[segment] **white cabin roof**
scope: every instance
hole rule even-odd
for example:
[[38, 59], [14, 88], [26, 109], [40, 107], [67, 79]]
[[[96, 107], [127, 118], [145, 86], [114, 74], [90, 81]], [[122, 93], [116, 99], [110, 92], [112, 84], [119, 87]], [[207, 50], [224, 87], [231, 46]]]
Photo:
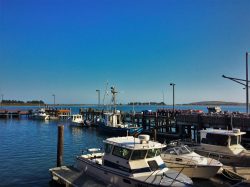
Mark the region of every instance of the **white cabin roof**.
[[204, 130], [200, 130], [200, 133], [205, 133], [218, 134], [232, 136], [237, 136], [246, 134], [246, 132], [242, 132], [239, 130], [238, 129], [234, 130], [230, 130], [214, 129], [206, 129]]
[[166, 147], [165, 145], [157, 142], [149, 141], [144, 141], [142, 142], [139, 138], [135, 138], [132, 136], [127, 136], [125, 137], [117, 137], [109, 138], [103, 141], [105, 143], [106, 143], [118, 146], [123, 147], [130, 149], [140, 150], [147, 149], [145, 150], [150, 149], [162, 148]]

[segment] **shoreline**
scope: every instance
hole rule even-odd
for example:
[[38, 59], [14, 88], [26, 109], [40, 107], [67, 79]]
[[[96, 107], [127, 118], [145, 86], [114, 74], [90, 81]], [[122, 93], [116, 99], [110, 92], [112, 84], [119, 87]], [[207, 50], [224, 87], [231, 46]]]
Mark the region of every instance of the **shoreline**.
[[[28, 106], [45, 107], [51, 107], [70, 106], [98, 106], [98, 104], [55, 104], [57, 105], [51, 104], [38, 105], [36, 104], [4, 104], [0, 105], [3, 107], [14, 106]], [[245, 104], [237, 104], [231, 103], [233, 104], [226, 103], [224, 104], [175, 104], [175, 106], [245, 106]], [[172, 106], [172, 104], [168, 104], [166, 105], [134, 105], [136, 107], [139, 106], [164, 106]], [[120, 104], [116, 106], [133, 106], [133, 105], [127, 104]], [[106, 104], [105, 106], [107, 106]]]

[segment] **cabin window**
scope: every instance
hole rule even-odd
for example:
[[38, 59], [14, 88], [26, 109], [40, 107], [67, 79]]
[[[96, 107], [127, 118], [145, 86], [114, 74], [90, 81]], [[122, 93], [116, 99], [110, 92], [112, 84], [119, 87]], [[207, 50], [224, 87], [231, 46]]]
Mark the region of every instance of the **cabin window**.
[[228, 138], [230, 138], [226, 135], [217, 134], [207, 133], [206, 138], [202, 138], [201, 142], [205, 144], [216, 145], [223, 146], [227, 146], [228, 144]]
[[131, 160], [135, 160], [144, 159], [146, 155], [147, 151], [148, 150], [134, 150], [131, 157]]
[[237, 136], [231, 136], [231, 141], [230, 145], [237, 145], [238, 144], [238, 140], [237, 142], [238, 138]]
[[151, 170], [151, 171], [155, 171], [159, 169], [159, 167], [156, 161], [154, 160], [150, 161], [148, 161], [148, 164]]
[[105, 153], [109, 154], [110, 153], [112, 149], [112, 145], [108, 144], [105, 144], [104, 150], [105, 148]]
[[152, 158], [156, 156], [160, 155], [161, 152], [160, 149], [149, 149], [147, 154], [147, 158]]
[[128, 149], [122, 147], [114, 146], [113, 153], [113, 155], [123, 158], [127, 160], [129, 159], [132, 151]]

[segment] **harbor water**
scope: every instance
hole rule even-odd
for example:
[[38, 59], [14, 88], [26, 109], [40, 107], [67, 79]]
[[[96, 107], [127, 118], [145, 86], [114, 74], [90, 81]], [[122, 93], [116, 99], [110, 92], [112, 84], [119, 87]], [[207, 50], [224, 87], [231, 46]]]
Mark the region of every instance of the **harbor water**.
[[[24, 118], [20, 119], [0, 119], [0, 186], [9, 187], [9, 186], [14, 187], [22, 186], [31, 187], [35, 186], [42, 187], [55, 186], [49, 181], [52, 179], [48, 170], [56, 166], [57, 142], [57, 125], [64, 125], [64, 152], [63, 159], [64, 165], [72, 165], [74, 162], [75, 156], [80, 154], [84, 150], [95, 147], [98, 148], [102, 147], [102, 140], [108, 137], [102, 134], [94, 127], [88, 128], [82, 128], [71, 126], [70, 121], [40, 121]], [[223, 182], [203, 180], [198, 180], [194, 182], [199, 186], [223, 186]], [[244, 112], [245, 108], [242, 106], [226, 106], [221, 108], [222, 110], [231, 111], [239, 111]], [[155, 110], [158, 108], [162, 108], [162, 106], [142, 106], [140, 107], [135, 107], [135, 111], [141, 111], [147, 109]], [[91, 178], [85, 177], [90, 182], [85, 186], [103, 186], [102, 184]], [[179, 109], [200, 109], [206, 111], [206, 107], [190, 106], [183, 106]], [[132, 106], [118, 106], [118, 109], [125, 111], [129, 111], [133, 110]], [[72, 113], [78, 113], [80, 107], [72, 107]], [[26, 107], [20, 107], [23, 109], [30, 109]], [[7, 107], [10, 108], [17, 108], [15, 107]], [[89, 106], [83, 106], [86, 108]]]

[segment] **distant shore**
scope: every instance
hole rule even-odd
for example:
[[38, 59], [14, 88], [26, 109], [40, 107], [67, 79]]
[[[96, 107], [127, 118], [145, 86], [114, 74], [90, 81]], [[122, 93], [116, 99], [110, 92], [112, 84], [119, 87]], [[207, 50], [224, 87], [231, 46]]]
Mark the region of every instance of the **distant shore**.
[[[55, 104], [57, 105], [51, 104], [45, 104], [41, 105], [33, 104], [22, 103], [24, 104], [16, 103], [10, 104], [10, 103], [8, 104], [2, 104], [1, 106], [20, 106], [26, 106], [43, 107], [51, 107], [72, 106], [98, 106], [98, 104]], [[179, 104], [175, 104], [175, 106], [243, 106], [246, 104], [244, 103], [225, 102], [218, 103], [204, 102], [197, 102], [197, 103]], [[172, 106], [172, 104], [159, 105], [151, 104], [149, 105], [143, 104], [139, 105], [133, 105], [136, 106]], [[119, 104], [116, 106], [133, 106], [130, 104]]]

